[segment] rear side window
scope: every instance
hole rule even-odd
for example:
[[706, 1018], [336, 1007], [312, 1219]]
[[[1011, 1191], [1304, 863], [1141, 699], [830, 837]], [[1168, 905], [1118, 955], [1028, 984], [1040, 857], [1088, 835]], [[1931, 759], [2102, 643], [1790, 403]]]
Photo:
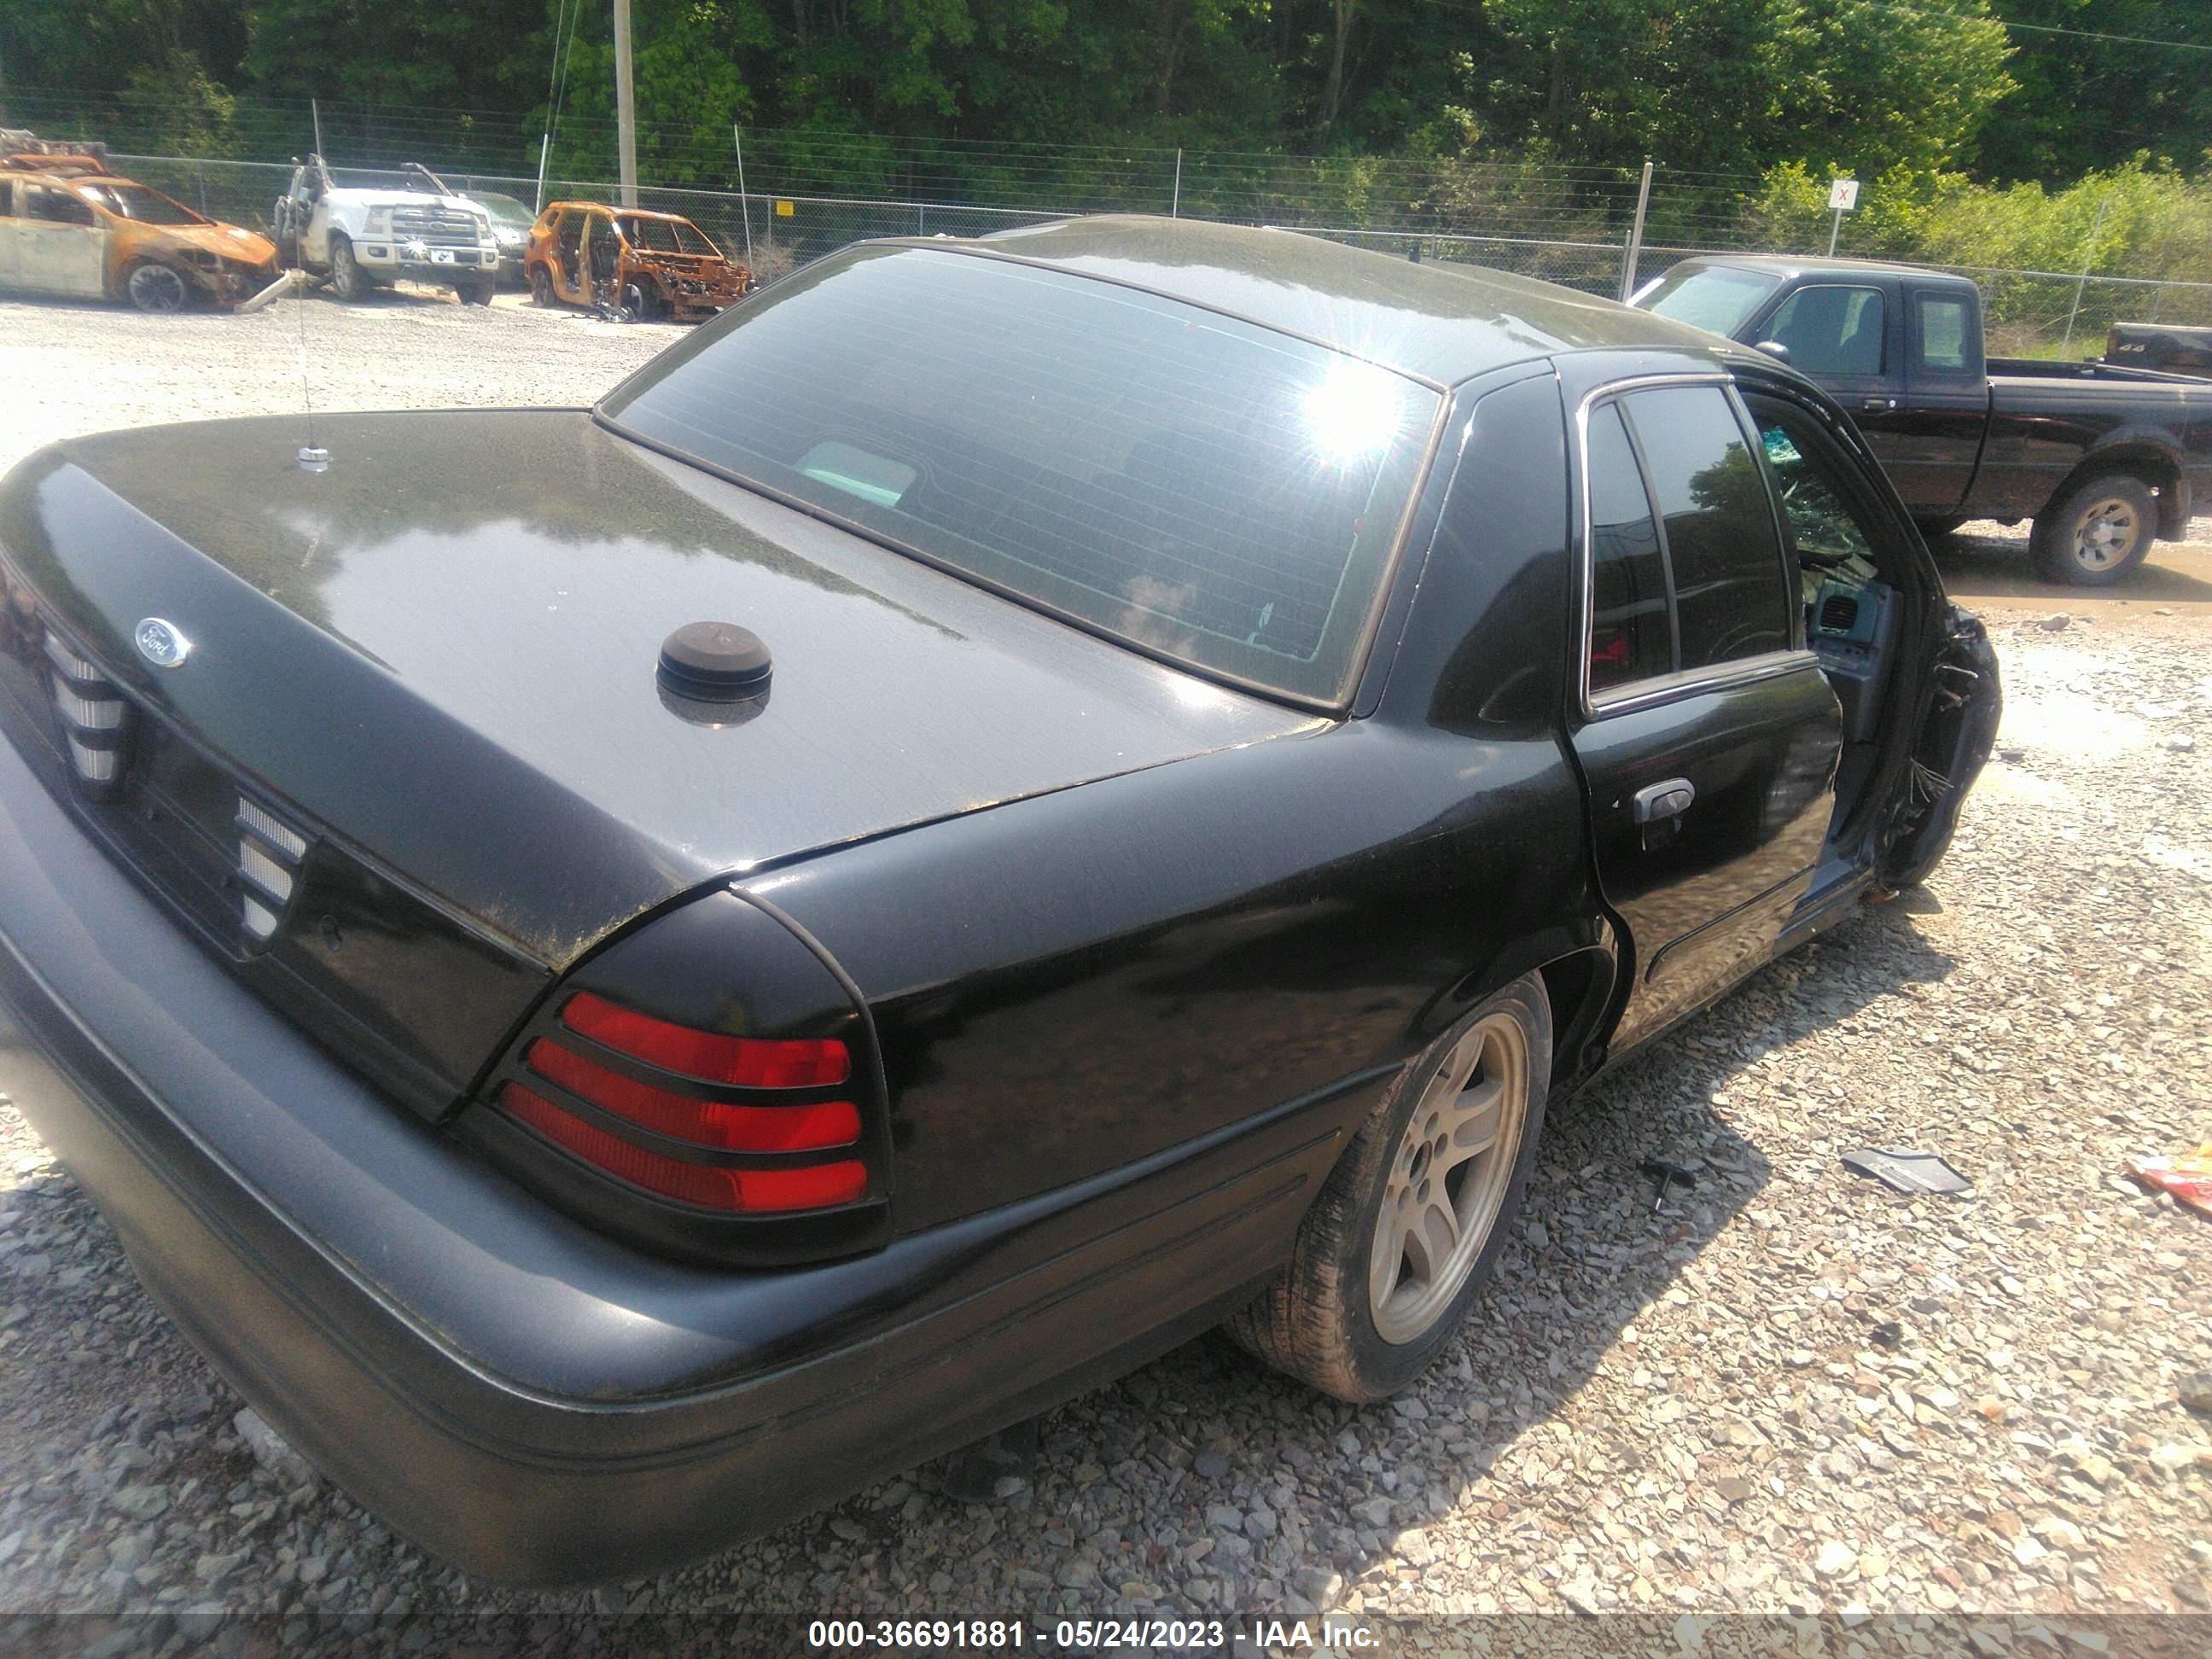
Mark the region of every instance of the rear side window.
[[1794, 642], [1789, 575], [1768, 484], [1731, 401], [1718, 386], [1684, 386], [1633, 392], [1593, 411], [1587, 460], [1590, 481], [1591, 628], [1589, 684], [1593, 694], [1668, 673], [1692, 673], [1786, 649]]
[[1589, 678], [1593, 691], [1672, 672], [1673, 645], [1666, 578], [1657, 529], [1638, 466], [1617, 408], [1608, 404], [1594, 411], [1589, 434], [1592, 581], [1593, 585]]
[[1963, 298], [1923, 295], [1915, 296], [1917, 347], [1914, 367], [1923, 372], [1942, 375], [1958, 375], [1979, 372], [1980, 363], [1972, 361], [1969, 344], [1969, 306]]
[[928, 562], [1158, 654], [1310, 701], [1338, 702], [1348, 690], [1401, 524], [1420, 476], [1442, 398], [1435, 389], [1323, 347], [1154, 294], [1069, 273], [933, 249], [874, 246], [821, 260], [663, 356], [604, 405], [617, 426], [852, 523]]
[[1884, 298], [1879, 289], [1817, 285], [1799, 289], [1783, 302], [1764, 331], [1769, 338], [1788, 348], [1790, 365], [1813, 376], [1878, 376], [1883, 372]]
[[1791, 636], [1782, 552], [1766, 483], [1728, 398], [1717, 386], [1680, 386], [1633, 393], [1623, 401], [1647, 465], [1650, 485], [1660, 511], [1677, 611], [1681, 671], [1703, 668], [1785, 648]]

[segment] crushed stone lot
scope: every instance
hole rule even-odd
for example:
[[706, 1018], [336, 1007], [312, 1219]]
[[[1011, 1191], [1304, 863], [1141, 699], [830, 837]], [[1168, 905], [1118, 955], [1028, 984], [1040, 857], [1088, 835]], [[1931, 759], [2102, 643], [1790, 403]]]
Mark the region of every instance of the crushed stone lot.
[[[394, 1537], [270, 1436], [141, 1292], [107, 1224], [9, 1105], [0, 1102], [0, 1609], [398, 1613], [486, 1613], [770, 1611], [868, 1615], [1328, 1608], [1371, 1615], [1556, 1611], [2188, 1612], [2212, 1607], [2212, 1224], [2121, 1177], [2130, 1156], [2183, 1152], [2212, 1131], [2212, 617], [2107, 612], [2053, 629], [2046, 609], [1989, 612], [2007, 684], [2004, 731], [1950, 854], [1924, 889], [1865, 909], [1553, 1115], [1526, 1212], [1463, 1340], [1413, 1397], [1366, 1410], [1318, 1398], [1211, 1336], [1048, 1415], [1035, 1479], [988, 1504], [947, 1496], [940, 1466], [908, 1471], [817, 1516], [664, 1578], [568, 1594], [515, 1592], [464, 1577]], [[0, 361], [20, 395], [0, 408], [0, 466], [54, 437], [111, 425], [297, 409], [302, 313], [318, 408], [586, 403], [679, 331], [403, 296], [353, 312], [319, 299], [238, 319], [0, 303]], [[1905, 1198], [1840, 1168], [1840, 1153], [1871, 1145], [1939, 1152], [1974, 1182], [1968, 1196]], [[1697, 1167], [1657, 1209], [1642, 1164], [1656, 1156]]]

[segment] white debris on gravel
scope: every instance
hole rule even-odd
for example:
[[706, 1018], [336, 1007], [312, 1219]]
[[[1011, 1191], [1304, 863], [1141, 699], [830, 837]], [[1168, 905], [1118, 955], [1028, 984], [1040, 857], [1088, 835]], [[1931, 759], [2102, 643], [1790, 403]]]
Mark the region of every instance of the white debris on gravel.
[[313, 1467], [257, 1413], [248, 1407], [234, 1413], [232, 1425], [259, 1466], [269, 1472], [285, 1490], [293, 1490], [316, 1479]]
[[[821, 1610], [845, 1614], [1336, 1608], [1370, 1613], [1582, 1610], [2166, 1611], [2207, 1606], [2212, 1528], [2212, 1229], [2119, 1177], [2125, 1160], [2212, 1139], [2212, 890], [2199, 873], [2212, 859], [2212, 617], [2142, 616], [2046, 632], [2047, 606], [1993, 618], [2011, 703], [2000, 748], [1929, 885], [1866, 913], [1776, 966], [1551, 1120], [1523, 1220], [1465, 1337], [1411, 1398], [1367, 1410], [1320, 1399], [1208, 1338], [1050, 1415], [1035, 1478], [987, 1504], [948, 1498], [939, 1468], [903, 1471], [829, 1512], [658, 1580], [561, 1595], [501, 1590], [427, 1559], [326, 1484], [297, 1482], [253, 1450], [251, 1417], [139, 1291], [106, 1224], [9, 1106], [0, 1117], [0, 1611], [140, 1608], [376, 1612]], [[289, 340], [260, 319], [148, 319], [89, 309], [0, 306], [10, 373], [31, 353], [51, 405], [7, 412], [0, 458], [66, 431], [149, 418], [283, 408]], [[328, 364], [320, 404], [584, 401], [672, 334], [497, 308], [488, 317], [405, 301], [356, 314], [317, 303]], [[1839, 1169], [1840, 1153], [1869, 1145], [1939, 1152], [1974, 1182], [1964, 1198], [1902, 1197]], [[1656, 1156], [1698, 1170], [1656, 1213], [1643, 1162]]]

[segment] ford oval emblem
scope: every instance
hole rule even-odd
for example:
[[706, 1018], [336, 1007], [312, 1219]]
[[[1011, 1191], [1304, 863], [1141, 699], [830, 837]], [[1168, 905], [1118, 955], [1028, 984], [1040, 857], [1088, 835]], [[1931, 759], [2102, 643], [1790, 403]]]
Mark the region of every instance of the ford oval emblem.
[[192, 647], [190, 641], [173, 624], [157, 617], [141, 619], [134, 629], [134, 641], [140, 654], [153, 665], [167, 669], [179, 666], [186, 659]]

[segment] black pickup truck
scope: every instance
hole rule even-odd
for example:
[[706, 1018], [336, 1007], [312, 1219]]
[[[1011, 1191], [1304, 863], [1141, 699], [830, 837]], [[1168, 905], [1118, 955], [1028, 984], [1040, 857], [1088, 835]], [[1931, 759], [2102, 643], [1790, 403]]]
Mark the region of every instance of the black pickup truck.
[[2031, 550], [2051, 580], [2087, 586], [2112, 585], [2142, 562], [2154, 538], [2181, 538], [2195, 498], [2212, 479], [2212, 381], [2099, 363], [2057, 363], [1985, 357], [1980, 292], [1968, 278], [1925, 269], [1853, 260], [1715, 254], [1680, 262], [1636, 295], [1635, 304], [1768, 351], [1819, 382], [1850, 410], [1924, 532], [1941, 535], [1969, 520], [2033, 520]]

